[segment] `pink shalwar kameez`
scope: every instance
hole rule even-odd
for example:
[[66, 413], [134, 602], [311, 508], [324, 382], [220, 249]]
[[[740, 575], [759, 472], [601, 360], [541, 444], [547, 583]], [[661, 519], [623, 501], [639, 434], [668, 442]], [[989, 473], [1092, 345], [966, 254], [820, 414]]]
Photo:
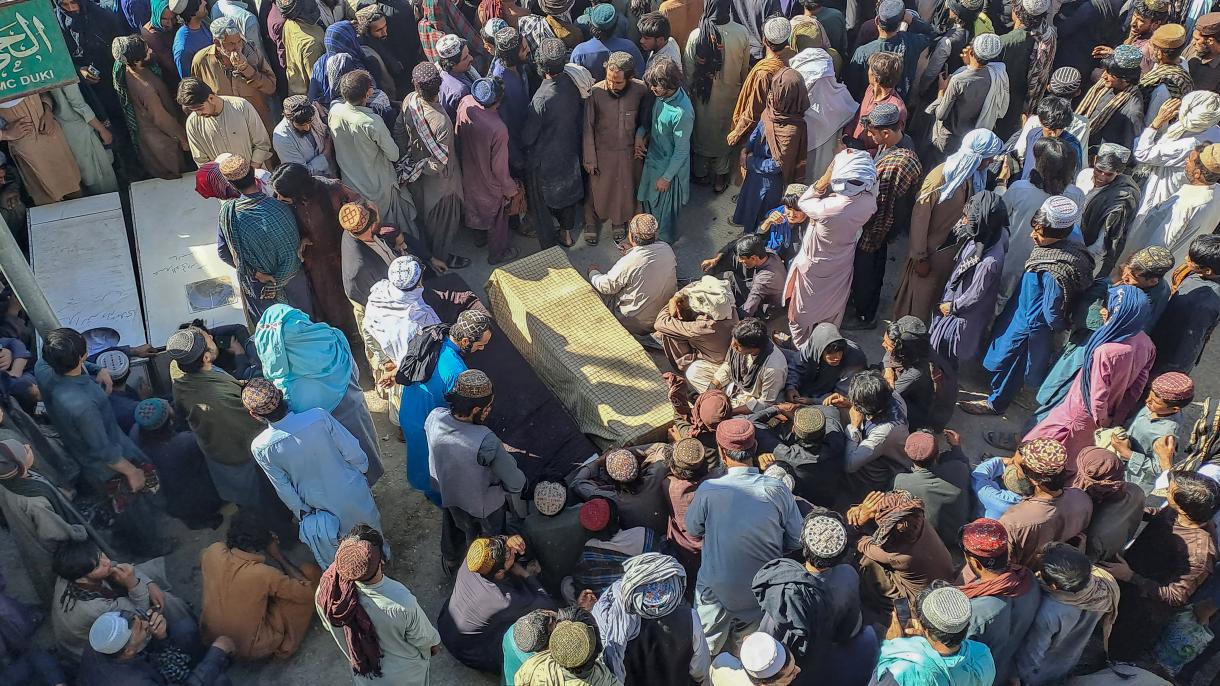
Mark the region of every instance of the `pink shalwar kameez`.
[[1139, 406], [1156, 354], [1154, 345], [1146, 333], [1141, 332], [1123, 341], [1106, 343], [1096, 348], [1090, 373], [1090, 407], [1085, 407], [1078, 373], [1066, 398], [1024, 437], [1025, 442], [1037, 438], [1050, 438], [1060, 441], [1066, 448], [1068, 460], [1065, 472], [1075, 474], [1077, 456], [1084, 448], [1094, 445], [1094, 432], [1098, 429], [1124, 425]]
[[823, 322], [832, 322], [836, 327], [841, 324], [853, 276], [855, 246], [863, 225], [876, 211], [876, 198], [872, 192], [863, 191], [851, 196], [835, 193], [816, 198], [811, 187], [799, 202], [799, 208], [809, 215], [809, 225], [798, 252], [791, 265], [785, 285], [784, 298], [789, 305], [789, 322], [794, 344], [799, 349], [807, 341], [816, 325]]

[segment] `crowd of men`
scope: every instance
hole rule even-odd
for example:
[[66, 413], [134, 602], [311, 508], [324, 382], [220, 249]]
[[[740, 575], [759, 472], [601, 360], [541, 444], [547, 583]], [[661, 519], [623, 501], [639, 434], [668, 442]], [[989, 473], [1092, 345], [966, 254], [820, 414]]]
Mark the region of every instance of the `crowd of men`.
[[[356, 683], [426, 685], [439, 652], [513, 686], [866, 686], [1215, 683], [1219, 625], [1220, 426], [1208, 415], [1192, 431], [1182, 413], [1196, 400], [1193, 372], [1220, 317], [1220, 20], [1211, 0], [663, 0], [480, 0], [51, 0], [80, 83], [0, 103], [1, 215], [21, 232], [27, 207], [118, 190], [139, 179], [195, 174], [195, 192], [219, 201], [217, 252], [236, 272], [249, 327], [186, 322], [163, 346], [118, 347], [102, 333], [63, 328], [35, 333], [12, 292], [0, 317], [0, 508], [38, 598], [31, 606], [0, 593], [0, 684], [225, 685], [231, 661], [292, 660], [317, 620]], [[665, 442], [607, 448], [584, 463], [532, 477], [489, 424], [497, 388], [472, 353], [486, 354], [497, 327], [472, 292], [453, 310], [425, 298], [430, 284], [472, 264], [455, 246], [466, 231], [493, 266], [519, 257], [512, 234], [536, 238], [540, 249], [613, 239], [621, 256], [609, 270], [589, 266], [588, 281], [627, 332], [653, 351], [675, 411]], [[387, 574], [393, 553], [372, 487], [386, 471], [361, 379], [386, 400], [406, 454], [406, 483], [440, 508], [440, 564], [453, 586], [439, 614], [430, 617], [410, 589]], [[705, 276], [679, 282], [677, 267], [692, 184], [734, 194], [731, 222], [743, 235], [698, 262]], [[200, 598], [174, 595], [159, 559], [175, 549], [165, 518], [197, 530], [226, 529], [199, 557]], [[966, 455], [953, 419], [958, 410], [985, 419], [991, 455]], [[168, 389], [132, 383], [134, 358], [168, 360]], [[898, 237], [907, 245], [891, 310], [880, 301]], [[959, 401], [959, 378], [987, 378], [984, 398]], [[52, 644], [33, 639], [45, 616]]]

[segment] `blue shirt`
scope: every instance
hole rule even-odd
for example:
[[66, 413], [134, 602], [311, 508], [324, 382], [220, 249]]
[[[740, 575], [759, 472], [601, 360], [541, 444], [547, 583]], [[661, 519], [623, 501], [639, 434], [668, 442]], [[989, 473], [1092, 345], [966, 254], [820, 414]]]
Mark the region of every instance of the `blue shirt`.
[[173, 56], [180, 78], [191, 76], [191, 68], [194, 57], [198, 52], [213, 44], [213, 39], [206, 22], [197, 30], [191, 30], [185, 25], [180, 27], [175, 35], [173, 46]]
[[636, 66], [644, 64], [643, 57], [635, 44], [623, 38], [612, 37], [603, 41], [595, 38], [582, 42], [572, 50], [570, 61], [580, 65], [589, 70], [595, 82], [605, 80], [605, 64], [611, 53], [620, 51], [629, 53], [635, 61]]
[[380, 529], [379, 514], [364, 476], [368, 469], [368, 458], [355, 437], [327, 412], [318, 407], [300, 412], [291, 412], [265, 429], [251, 441], [251, 453], [286, 506], [299, 518], [315, 510], [326, 510], [338, 517], [341, 533], [362, 522]]
[[1005, 489], [1002, 483], [1002, 476], [1005, 468], [1002, 457], [994, 457], [979, 464], [971, 473], [971, 483], [977, 500], [976, 517], [984, 517], [998, 520], [1011, 506], [1022, 500], [1022, 496]]
[[125, 459], [136, 464], [145, 461], [144, 456], [118, 424], [108, 396], [92, 376], [100, 368], [88, 363], [84, 372], [77, 376], [59, 375], [42, 359], [36, 363], [34, 373], [49, 415], [69, 455], [95, 480], [106, 481], [117, 473], [107, 467]]
[[521, 139], [528, 112], [530, 98], [526, 81], [520, 72], [523, 66], [518, 66], [518, 71], [511, 70], [498, 57], [493, 63], [491, 74], [502, 79], [504, 88], [504, 94], [497, 112], [508, 130], [509, 140], [509, 159], [510, 169], [521, 173], [526, 165]]
[[698, 487], [686, 514], [685, 521], [689, 535], [703, 541], [702, 559], [698, 577], [698, 586], [712, 591], [725, 609], [737, 618], [749, 622], [760, 620], [763, 613], [751, 589], [753, 577], [763, 565], [799, 547], [802, 519], [793, 495], [781, 481], [760, 474], [756, 467], [731, 467], [724, 476], [702, 482]]

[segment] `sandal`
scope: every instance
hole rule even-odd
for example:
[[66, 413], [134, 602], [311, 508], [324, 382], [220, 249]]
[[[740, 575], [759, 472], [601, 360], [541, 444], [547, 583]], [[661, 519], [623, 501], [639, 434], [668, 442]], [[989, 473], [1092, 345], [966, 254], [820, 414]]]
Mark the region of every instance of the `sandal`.
[[1016, 451], [1019, 446], [1018, 434], [1014, 432], [994, 431], [987, 431], [983, 436], [986, 443], [1000, 450], [1009, 452], [1010, 453]]
[[487, 261], [489, 265], [496, 265], [516, 259], [519, 254], [515, 247], [509, 247], [505, 252], [500, 255], [498, 259], [493, 259], [490, 255]]
[[452, 269], [460, 269], [470, 265], [472, 261], [468, 258], [454, 254], [450, 254], [446, 261], [447, 266]]
[[622, 241], [626, 238], [627, 230], [626, 224], [612, 225], [612, 238], [617, 243]]
[[978, 401], [959, 402], [958, 404], [961, 409], [968, 414], [979, 416], [993, 416], [1001, 414], [990, 406], [986, 400], [976, 400]]
[[718, 195], [721, 194], [727, 190], [730, 184], [728, 175], [718, 175], [713, 186], [713, 192]]
[[711, 184], [711, 179], [707, 176], [691, 176], [691, 183], [694, 185], [703, 186], [707, 186]]
[[566, 248], [570, 248], [575, 244], [575, 240], [571, 236], [571, 231], [566, 229], [558, 231], [556, 239], [558, 244]]
[[594, 246], [599, 243], [599, 227], [595, 225], [586, 224], [583, 234], [583, 240], [587, 245]]

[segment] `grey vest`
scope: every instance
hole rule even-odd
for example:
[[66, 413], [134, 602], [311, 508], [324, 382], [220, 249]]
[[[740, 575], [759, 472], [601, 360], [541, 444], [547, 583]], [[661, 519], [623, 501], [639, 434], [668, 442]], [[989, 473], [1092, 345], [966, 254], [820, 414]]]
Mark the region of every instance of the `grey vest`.
[[493, 433], [488, 427], [455, 420], [448, 408], [437, 408], [429, 414], [424, 426], [428, 442], [430, 468], [436, 479], [443, 507], [455, 507], [475, 517], [484, 518], [505, 505], [505, 494], [489, 463], [483, 465], [479, 460], [479, 449], [485, 438]]

